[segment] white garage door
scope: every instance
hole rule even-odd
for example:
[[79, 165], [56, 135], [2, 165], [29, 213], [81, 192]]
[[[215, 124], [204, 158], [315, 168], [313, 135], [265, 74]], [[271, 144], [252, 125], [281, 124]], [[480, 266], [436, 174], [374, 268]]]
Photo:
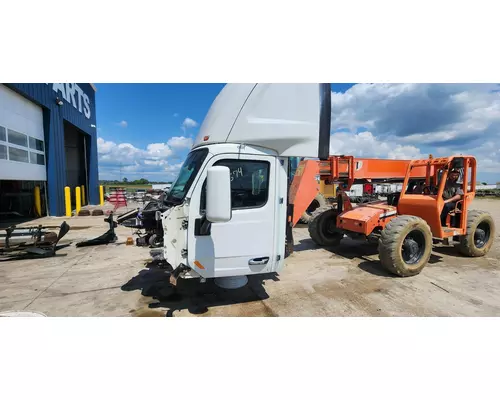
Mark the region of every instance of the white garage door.
[[15, 180], [46, 181], [46, 164], [42, 109], [41, 108], [0, 83], [0, 180]]

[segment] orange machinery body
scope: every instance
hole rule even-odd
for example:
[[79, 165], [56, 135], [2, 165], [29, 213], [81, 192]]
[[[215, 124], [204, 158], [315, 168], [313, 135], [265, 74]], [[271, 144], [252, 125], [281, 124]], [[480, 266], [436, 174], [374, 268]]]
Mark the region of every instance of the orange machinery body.
[[[319, 181], [323, 180], [330, 184], [340, 184], [341, 189], [347, 190], [354, 184], [362, 183], [393, 182], [402, 182], [406, 176], [411, 160], [400, 160], [357, 158], [350, 156], [331, 156], [327, 161], [308, 160], [300, 161], [290, 188], [289, 203], [293, 205], [292, 226], [296, 225], [304, 212], [319, 191]], [[426, 166], [411, 169], [411, 178], [426, 178]], [[377, 209], [373, 209], [382, 214], [386, 211]]]
[[[471, 203], [475, 196], [476, 182], [476, 169], [477, 165], [476, 160], [473, 156], [459, 155], [461, 156], [439, 158], [423, 160], [416, 160], [411, 163], [409, 170], [422, 167], [426, 168], [426, 186], [435, 188], [434, 192], [423, 194], [414, 194], [402, 191], [398, 203], [398, 214], [418, 216], [427, 222], [431, 229], [433, 236], [439, 238], [447, 238], [466, 234], [467, 216], [468, 210]], [[447, 217], [447, 227], [441, 226], [440, 216], [444, 206], [444, 200], [442, 196], [448, 176], [449, 166], [454, 159], [463, 159], [462, 189], [464, 193], [461, 200], [458, 201], [457, 206]], [[458, 227], [450, 227], [450, 216], [455, 213], [459, 218], [458, 223]], [[408, 186], [408, 176], [403, 183], [403, 188]], [[457, 209], [459, 204], [462, 209]]]
[[368, 236], [378, 227], [383, 228], [393, 218], [397, 215], [398, 211], [396, 207], [388, 205], [386, 201], [378, 201], [359, 205], [360, 206], [347, 210], [340, 214], [337, 220], [337, 227], [344, 230], [357, 233]]
[[[295, 211], [298, 204], [298, 213], [315, 193], [310, 193], [314, 185], [309, 181], [313, 181], [314, 173], [319, 173], [321, 179], [343, 183], [343, 188], [348, 190], [353, 183], [360, 183], [368, 181], [403, 181], [402, 191], [399, 196], [397, 206], [390, 205], [385, 201], [377, 201], [352, 207], [350, 200], [346, 193], [342, 189], [339, 194], [342, 198], [342, 209], [337, 218], [337, 228], [367, 236], [377, 229], [382, 229], [394, 218], [399, 215], [410, 215], [417, 216], [425, 220], [431, 228], [433, 237], [444, 238], [466, 234], [466, 217], [468, 208], [475, 195], [476, 169], [476, 159], [471, 156], [449, 157], [419, 160], [398, 160], [358, 159], [333, 156], [329, 162], [338, 169], [333, 168], [330, 175], [324, 162], [312, 161], [304, 161], [303, 169], [292, 186], [290, 204], [294, 204], [293, 225], [298, 221]], [[449, 214], [446, 227], [441, 226], [440, 214], [444, 206], [442, 195], [447, 178], [449, 165], [456, 158], [462, 158], [464, 162], [462, 175], [464, 197], [457, 203], [461, 203], [461, 211], [456, 208], [451, 212], [459, 215], [459, 225], [456, 229], [449, 226], [450, 220]], [[425, 187], [434, 187], [434, 193], [420, 194], [407, 193], [410, 179], [416, 179], [425, 180]], [[300, 178], [307, 180], [302, 183]]]

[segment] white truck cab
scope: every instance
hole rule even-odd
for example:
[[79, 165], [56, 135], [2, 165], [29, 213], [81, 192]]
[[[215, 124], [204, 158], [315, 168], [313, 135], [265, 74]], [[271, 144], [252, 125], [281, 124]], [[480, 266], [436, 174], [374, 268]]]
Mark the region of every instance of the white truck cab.
[[160, 216], [164, 231], [163, 257], [172, 267], [171, 281], [174, 285], [178, 278], [216, 278], [216, 282], [223, 287], [238, 287], [244, 285], [248, 275], [281, 271], [284, 265], [288, 218], [288, 157], [312, 157], [326, 159], [329, 153], [331, 106], [330, 84], [227, 84], [213, 103], [201, 127], [195, 142], [165, 200], [169, 209]]

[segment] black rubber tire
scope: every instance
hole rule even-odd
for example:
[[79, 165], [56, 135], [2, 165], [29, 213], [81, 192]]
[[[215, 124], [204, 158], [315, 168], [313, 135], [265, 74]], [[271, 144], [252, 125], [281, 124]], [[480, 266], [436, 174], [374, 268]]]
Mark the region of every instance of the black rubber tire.
[[161, 239], [160, 238], [159, 239], [157, 234], [152, 234], [149, 238], [148, 240], [148, 244], [152, 247], [160, 247], [161, 243]]
[[327, 202], [323, 194], [319, 193], [318, 193], [311, 203], [308, 208], [308, 210], [304, 211], [304, 212], [301, 217], [300, 222], [304, 224], [308, 224], [313, 218], [314, 213], [316, 210], [325, 208], [327, 206]]
[[[378, 249], [381, 265], [390, 272], [401, 277], [406, 277], [418, 275], [427, 264], [431, 255], [433, 239], [431, 230], [428, 224], [422, 219], [416, 216], [402, 215], [390, 221], [382, 232], [378, 244]], [[418, 247], [418, 253], [415, 260], [405, 260], [402, 249], [405, 240], [410, 234], [422, 242], [418, 244], [415, 239], [412, 243], [417, 243]]]
[[309, 224], [308, 228], [311, 239], [319, 246], [330, 247], [339, 245], [344, 235], [343, 232], [333, 227], [332, 224], [335, 224], [338, 213], [336, 209], [331, 208], [317, 214]]
[[90, 216], [91, 214], [91, 212], [87, 209], [82, 209], [78, 212], [78, 216]]
[[[496, 232], [495, 231], [495, 224], [491, 215], [485, 211], [475, 210], [469, 210], [467, 218], [467, 224], [466, 235], [462, 236], [460, 239], [458, 248], [461, 254], [471, 257], [480, 257], [487, 254], [493, 244]], [[485, 229], [481, 229], [488, 235], [482, 246], [479, 242], [476, 242], [475, 237], [479, 227], [482, 228], [488, 227], [490, 232], [486, 233]]]

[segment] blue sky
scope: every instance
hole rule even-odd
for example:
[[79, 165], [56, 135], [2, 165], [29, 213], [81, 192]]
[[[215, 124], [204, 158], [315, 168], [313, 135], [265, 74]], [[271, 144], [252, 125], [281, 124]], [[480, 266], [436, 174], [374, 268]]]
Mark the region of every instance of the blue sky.
[[[139, 146], [145, 146], [150, 143], [167, 141], [171, 136], [184, 134], [181, 125], [185, 118], [190, 118], [198, 122], [202, 121], [212, 102], [225, 84], [96, 84], [97, 90], [96, 96], [97, 114], [99, 126], [99, 133], [107, 139], [119, 142], [130, 142]], [[126, 121], [127, 127], [118, 125], [121, 121]]]
[[[96, 84], [97, 89], [96, 98], [98, 123], [100, 136], [116, 142], [129, 142], [140, 147], [144, 147], [151, 143], [167, 141], [171, 136], [184, 135], [182, 124], [185, 118], [189, 118], [201, 124], [213, 101], [225, 84]], [[354, 84], [334, 84], [331, 88], [335, 91], [344, 92]], [[188, 129], [189, 134], [195, 133], [198, 129]], [[121, 121], [126, 121], [126, 125], [119, 125]]]
[[[469, 153], [479, 158], [479, 179], [494, 183], [500, 180], [500, 102], [499, 85], [463, 84], [334, 84], [332, 86], [332, 154], [342, 153], [362, 157], [399, 158], [412, 158], [427, 157], [429, 153], [439, 155]], [[100, 174], [101, 179], [118, 179], [126, 177], [130, 180], [144, 177], [151, 180], [173, 180], [212, 102], [225, 84], [96, 84], [97, 90], [96, 97]]]

